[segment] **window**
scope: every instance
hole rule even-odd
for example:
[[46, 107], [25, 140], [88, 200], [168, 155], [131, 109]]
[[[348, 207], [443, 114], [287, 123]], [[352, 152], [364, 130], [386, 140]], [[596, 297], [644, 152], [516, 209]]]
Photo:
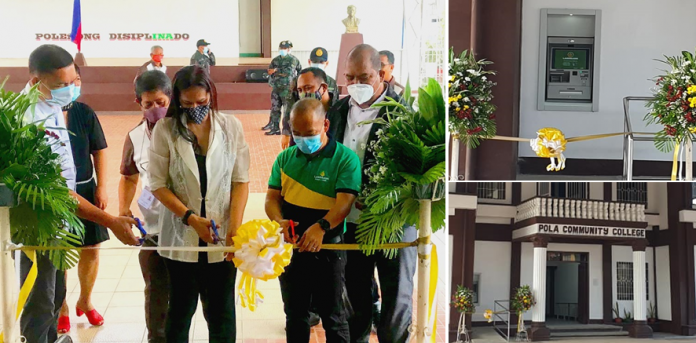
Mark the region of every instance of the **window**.
[[647, 205], [647, 182], [622, 182], [616, 183], [616, 187], [617, 193], [616, 200], [620, 202], [634, 203]]
[[[617, 300], [628, 300], [630, 301], [634, 300], [633, 287], [633, 262], [617, 262]], [[649, 300], [649, 270], [647, 262], [646, 264], [645, 269], [646, 281], [646, 300]]]
[[479, 305], [479, 295], [480, 273], [476, 273], [474, 274], [473, 283], [473, 290], [472, 288], [473, 296], [473, 301], [475, 305]]
[[543, 182], [545, 183], [538, 183], [537, 191], [537, 195], [540, 196], [560, 198], [579, 199], [589, 199], [589, 183], [583, 182], [553, 182], [549, 183]]
[[506, 200], [506, 182], [477, 182], [477, 196], [483, 199]]

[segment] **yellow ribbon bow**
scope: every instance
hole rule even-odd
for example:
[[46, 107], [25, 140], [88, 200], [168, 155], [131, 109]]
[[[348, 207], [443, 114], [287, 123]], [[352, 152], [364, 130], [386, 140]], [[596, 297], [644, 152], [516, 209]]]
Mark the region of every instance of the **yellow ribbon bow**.
[[[563, 134], [560, 130], [553, 128], [541, 128], [537, 133], [537, 138], [531, 140], [530, 143], [531, 147], [537, 155], [537, 156], [545, 158], [550, 158], [551, 162], [547, 167], [547, 171], [559, 171], [565, 169], [565, 157], [563, 154], [567, 142]], [[558, 159], [558, 163], [556, 163], [556, 159]]]

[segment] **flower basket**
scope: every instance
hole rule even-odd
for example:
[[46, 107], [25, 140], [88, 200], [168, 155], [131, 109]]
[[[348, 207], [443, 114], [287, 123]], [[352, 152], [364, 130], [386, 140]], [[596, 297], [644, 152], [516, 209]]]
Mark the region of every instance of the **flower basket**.
[[[75, 214], [77, 202], [70, 194], [65, 181], [61, 174], [60, 156], [52, 151], [55, 144], [63, 144], [55, 138], [55, 134], [47, 129], [42, 122], [34, 122], [25, 115], [39, 100], [40, 93], [35, 85], [27, 94], [17, 94], [3, 89], [7, 79], [0, 86], [0, 152], [0, 184], [5, 185], [0, 188], [0, 200], [3, 206], [10, 206], [10, 229], [13, 242], [24, 245], [46, 247], [71, 247], [75, 244], [79, 244], [84, 230], [82, 224]], [[54, 265], [60, 269], [66, 269], [75, 265], [78, 259], [77, 250], [54, 251], [48, 253]]]
[[475, 312], [475, 306], [473, 298], [473, 291], [466, 287], [459, 285], [454, 295], [453, 294], [451, 305], [460, 313], [467, 314], [471, 314]]
[[667, 152], [674, 150], [678, 145], [688, 141], [694, 141], [696, 129], [696, 65], [694, 54], [683, 50], [681, 56], [665, 56], [665, 61], [660, 61], [668, 66], [668, 71], [654, 79], [655, 85], [652, 89], [654, 99], [646, 104], [649, 110], [644, 119], [647, 123], [663, 125], [663, 129], [656, 134], [655, 145], [660, 151]]
[[466, 50], [456, 59], [452, 48], [450, 54], [450, 74], [448, 107], [449, 105], [449, 125], [451, 133], [459, 133], [459, 138], [472, 148], [477, 147], [483, 139], [491, 138], [496, 135], [495, 111], [496, 107], [490, 102], [493, 98], [492, 89], [496, 84], [489, 79], [489, 75], [495, 75], [494, 71], [485, 70], [486, 66], [493, 63], [485, 60], [477, 60], [472, 52]]
[[[389, 99], [373, 107], [386, 107], [386, 119], [378, 119], [371, 122], [383, 125], [377, 132], [379, 138], [367, 148], [374, 154], [375, 159], [364, 163], [371, 166], [368, 172], [369, 182], [365, 184], [358, 201], [365, 205], [361, 214], [356, 234], [356, 238], [366, 254], [372, 254], [377, 250], [373, 247], [381, 244], [401, 242], [404, 228], [419, 223], [420, 215], [420, 200], [431, 200], [431, 225], [433, 232], [444, 228], [446, 216], [445, 193], [446, 151], [445, 147], [446, 131], [446, 108], [440, 85], [433, 79], [429, 79], [428, 85], [419, 89], [417, 111], [412, 108], [415, 99], [410, 97], [410, 86], [407, 82], [402, 103]], [[385, 253], [390, 257], [396, 256], [396, 250], [390, 250]]]

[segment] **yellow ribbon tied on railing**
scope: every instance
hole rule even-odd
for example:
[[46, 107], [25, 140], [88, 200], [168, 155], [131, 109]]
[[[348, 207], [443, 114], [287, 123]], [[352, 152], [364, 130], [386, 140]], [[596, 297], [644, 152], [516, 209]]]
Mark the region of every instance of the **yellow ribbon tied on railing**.
[[235, 237], [233, 237], [234, 247], [234, 256], [233, 261], [235, 265], [242, 274], [238, 287], [239, 298], [243, 307], [247, 307], [253, 312], [256, 308], [258, 303], [262, 303], [264, 297], [257, 287], [258, 280], [265, 281], [276, 278], [284, 272], [285, 268], [290, 262], [294, 245], [285, 243], [280, 225], [276, 222], [265, 219], [266, 220], [252, 220], [240, 226]]
[[[17, 305], [15, 320], [18, 320], [21, 313], [26, 303], [37, 278], [38, 272], [38, 264], [36, 260], [36, 252], [33, 250], [27, 250], [23, 253], [33, 262], [32, 266], [20, 290]], [[0, 331], [0, 343], [4, 342], [4, 331]]]
[[[563, 134], [560, 130], [553, 128], [541, 128], [537, 133], [537, 138], [530, 140], [530, 145], [536, 154], [538, 156], [544, 158], [550, 158], [551, 162], [547, 167], [547, 171], [559, 171], [565, 169], [565, 157], [563, 154], [567, 142]], [[557, 158], [559, 162], [555, 162]]]

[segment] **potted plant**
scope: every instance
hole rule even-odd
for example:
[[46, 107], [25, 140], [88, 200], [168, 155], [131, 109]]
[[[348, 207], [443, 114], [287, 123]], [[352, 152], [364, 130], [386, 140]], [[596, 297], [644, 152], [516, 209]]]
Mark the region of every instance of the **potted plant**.
[[614, 307], [612, 310], [612, 311], [614, 315], [614, 319], [615, 323], [622, 323], [622, 319], [620, 315], [619, 309], [618, 302], [616, 302]]
[[[6, 79], [0, 86], [0, 164], [0, 189], [2, 205], [10, 207], [10, 231], [13, 242], [27, 246], [50, 247], [71, 247], [75, 244], [79, 244], [84, 228], [75, 213], [78, 203], [70, 194], [65, 181], [61, 174], [60, 156], [52, 151], [53, 146], [61, 143], [56, 137], [55, 128], [46, 128], [43, 122], [34, 122], [25, 115], [39, 100], [40, 92], [37, 84], [24, 94], [13, 93], [4, 89]], [[47, 252], [56, 268], [65, 269], [75, 265], [79, 257], [77, 250], [56, 250]]]
[[651, 324], [656, 322], [657, 318], [656, 309], [652, 303], [650, 303], [648, 309], [648, 322], [651, 323]]
[[632, 323], [633, 321], [632, 313], [631, 312], [624, 309], [624, 313], [623, 320], [624, 323]]
[[[445, 199], [446, 147], [446, 113], [445, 100], [440, 86], [435, 79], [429, 79], [428, 85], [419, 89], [418, 95], [417, 110], [413, 109], [414, 100], [411, 96], [410, 85], [407, 81], [403, 102], [397, 102], [390, 98], [374, 107], [387, 107], [386, 119], [379, 118], [371, 122], [383, 125], [377, 132], [378, 139], [367, 147], [376, 157], [368, 162], [371, 166], [367, 173], [370, 180], [365, 185], [359, 199], [364, 206], [357, 229], [356, 238], [366, 254], [372, 254], [376, 251], [374, 247], [380, 244], [401, 242], [404, 227], [418, 224], [421, 217], [420, 212], [430, 206], [431, 227], [433, 232], [445, 227], [445, 220], [447, 216]], [[389, 257], [396, 255], [396, 250], [385, 251]]]

